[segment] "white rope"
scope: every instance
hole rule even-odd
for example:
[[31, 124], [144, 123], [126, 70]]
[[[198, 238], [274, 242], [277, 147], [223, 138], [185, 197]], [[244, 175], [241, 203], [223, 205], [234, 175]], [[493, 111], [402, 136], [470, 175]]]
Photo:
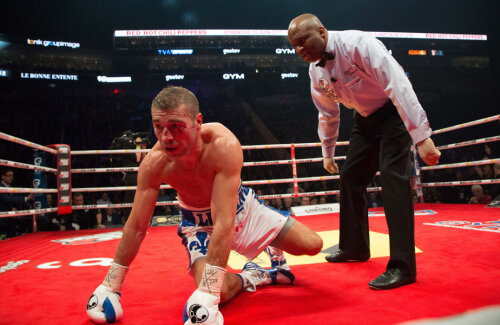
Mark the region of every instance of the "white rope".
[[[317, 142], [318, 143], [303, 143], [295, 144], [296, 149], [297, 148], [312, 147], [321, 147], [321, 143]], [[336, 146], [345, 146], [349, 145], [349, 141], [338, 141], [337, 143], [336, 141]]]
[[[102, 154], [120, 154], [143, 153], [147, 153], [152, 149], [117, 149], [115, 150], [82, 150], [72, 151], [71, 154], [74, 155]], [[242, 150], [265, 149], [277, 149], [290, 148], [292, 144], [271, 144], [267, 145], [254, 145], [242, 146]], [[300, 148], [309, 147], [320, 147], [322, 143], [316, 142], [314, 143], [307, 143], [295, 144], [296, 147], [302, 147]], [[335, 144], [338, 146], [348, 145], [350, 143], [347, 141], [340, 141]]]
[[122, 167], [118, 168], [91, 168], [75, 169], [71, 169], [71, 173], [98, 173], [119, 172], [136, 172], [138, 171], [138, 167]]
[[[331, 195], [335, 195], [340, 194], [340, 190], [333, 190], [329, 191], [325, 191], [307, 192], [300, 192], [298, 193], [298, 197], [309, 196], [316, 196]], [[286, 194], [262, 195], [258, 198], [265, 200], [277, 198], [289, 198], [287, 197], [293, 198], [295, 197], [293, 193], [288, 193]], [[381, 191], [381, 187], [372, 187], [367, 189], [368, 192], [377, 191]]]
[[292, 162], [292, 160], [277, 160], [275, 161], [263, 161], [245, 162], [243, 163], [243, 167], [261, 166], [274, 165], [278, 165], [291, 164]]
[[98, 187], [78, 188], [72, 188], [72, 192], [92, 192], [117, 191], [121, 191], [136, 190], [137, 186], [119, 186], [115, 187]]
[[21, 216], [25, 215], [44, 214], [44, 213], [57, 212], [59, 208], [46, 208], [44, 209], [35, 209], [23, 210], [9, 211], [3, 212], [5, 211], [0, 212], [0, 218], [5, 217]]
[[295, 179], [291, 178], [284, 178], [286, 179], [281, 179], [263, 180], [243, 181], [242, 180], [242, 185], [246, 186], [255, 185], [275, 184], [286, 183], [293, 183]]
[[[290, 159], [288, 160], [264, 161], [246, 162], [244, 162], [243, 166], [245, 167], [258, 166], [275, 165], [292, 164], [292, 160]], [[322, 162], [324, 158], [320, 157], [318, 158], [314, 158], [296, 159], [295, 162], [298, 163], [305, 163]], [[333, 158], [336, 160], [345, 160], [347, 156], [337, 156]]]
[[[50, 212], [57, 212], [59, 208], [47, 208], [43, 209], [31, 209], [27, 210], [5, 211], [0, 211], [0, 217], [8, 217], [28, 215], [49, 213]], [[122, 203], [118, 204], [102, 204], [96, 205], [98, 204], [92, 205], [73, 205], [72, 210], [100, 209], [111, 208], [131, 208], [133, 205], [133, 203]], [[180, 203], [177, 201], [161, 201], [156, 203], [156, 206], [178, 205]]]
[[485, 118], [484, 118], [466, 123], [460, 124], [442, 129], [436, 130], [432, 132], [432, 135], [438, 134], [446, 132], [463, 128], [481, 124], [494, 121], [500, 119], [500, 114], [498, 115], [493, 116]]
[[[250, 145], [242, 146], [242, 149], [245, 150], [264, 149], [275, 149], [290, 148], [291, 146], [291, 144], [270, 144], [266, 145]], [[316, 144], [311, 144], [314, 145]]]
[[[259, 180], [247, 181], [243, 181], [242, 184], [246, 186], [253, 185], [279, 184], [280, 183], [292, 183], [294, 182], [294, 178], [286, 178], [284, 179], [277, 179]], [[338, 179], [341, 177], [338, 175], [334, 175], [332, 176], [321, 176], [311, 177], [297, 178], [298, 183], [299, 182], [318, 181], [327, 180], [333, 180]]]
[[29, 147], [42, 150], [53, 154], [57, 154], [57, 151], [53, 149], [32, 142], [19, 138], [0, 132], [0, 139], [2, 139], [13, 142], [17, 143], [22, 144]]
[[[72, 210], [78, 210], [95, 209], [116, 208], [129, 208], [133, 206], [133, 203], [118, 203], [114, 204], [94, 204], [78, 205], [74, 205], [72, 206]], [[156, 206], [162, 206], [177, 205], [180, 203], [177, 201], [160, 201], [156, 203]]]
[[[481, 184], [496, 184], [500, 183], [500, 179], [488, 179], [486, 180], [456, 181], [427, 183], [420, 184], [421, 187], [455, 186], [459, 186]], [[73, 210], [93, 209], [114, 208], [129, 208], [133, 206], [133, 203], [121, 203], [119, 204], [92, 204], [72, 206]], [[24, 215], [38, 214], [57, 211], [57, 208], [51, 208], [49, 209], [38, 209], [14, 211], [4, 212], [0, 212], [0, 217], [8, 217]], [[332, 190], [330, 191], [324, 191], [306, 192], [298, 193], [297, 197], [312, 196], [337, 195], [340, 194], [340, 190]], [[259, 199], [266, 200], [278, 198], [293, 198], [296, 196], [292, 193], [287, 193], [285, 194], [263, 195], [259, 196]], [[160, 201], [156, 203], [156, 206], [178, 205], [179, 201]], [[366, 192], [381, 191], [382, 187], [368, 187]]]
[[51, 189], [33, 188], [29, 188], [9, 187], [0, 187], [0, 193], [56, 193], [59, 191], [56, 189]]
[[[113, 191], [117, 191], [136, 190], [138, 186], [119, 186], [115, 187], [97, 187], [77, 188], [73, 188], [71, 192], [94, 192]], [[242, 185], [259, 185], [268, 184], [289, 183], [293, 183], [295, 179], [291, 178], [284, 179], [276, 179], [262, 180], [246, 181], [242, 181]], [[339, 179], [340, 175], [334, 175], [332, 176], [321, 176], [313, 177], [297, 178], [297, 182], [315, 181], [328, 180]], [[160, 189], [171, 189], [173, 188], [169, 185], [164, 184], [160, 186]], [[0, 190], [1, 193], [1, 187]]]
[[440, 182], [436, 182], [424, 183], [420, 185], [423, 187], [430, 187], [451, 186], [462, 186], [466, 185], [487, 184], [496, 184], [500, 183], [500, 179], [487, 179], [485, 180], [480, 180], [460, 181], [452, 181]]
[[478, 144], [486, 143], [500, 140], [500, 135], [496, 136], [479, 139], [466, 141], [458, 143], [453, 144], [443, 145], [436, 148], [439, 150], [443, 150], [460, 147]]
[[17, 162], [6, 160], [0, 159], [0, 165], [5, 166], [28, 169], [33, 170], [38, 170], [50, 172], [57, 172], [57, 169], [55, 169], [47, 167], [40, 166], [28, 164]]
[[456, 163], [448, 164], [429, 166], [424, 166], [419, 169], [423, 170], [432, 170], [439, 169], [454, 168], [471, 166], [484, 165], [489, 164], [500, 163], [500, 158], [497, 158], [493, 159], [484, 160]]
[[118, 149], [116, 150], [85, 150], [71, 151], [72, 156], [73, 155], [79, 155], [98, 154], [120, 154], [141, 153], [146, 153], [150, 151], [152, 149]]
[[[113, 167], [109, 168], [92, 168], [72, 169], [71, 172], [74, 173], [97, 173], [120, 172], [137, 172], [139, 168], [137, 167]], [[246, 162], [242, 165], [245, 167], [257, 166], [278, 165], [291, 164], [293, 160], [277, 160], [275, 161], [264, 161]], [[297, 159], [295, 163], [305, 163], [322, 162], [324, 158], [318, 157], [320, 158], [315, 158]], [[347, 157], [343, 156], [337, 156], [334, 160], [343, 160]]]
[[[138, 186], [121, 186], [117, 187], [98, 187], [78, 188], [72, 188], [72, 192], [93, 192], [114, 191], [119, 191], [136, 190]], [[165, 185], [165, 184], [160, 186], [160, 189], [171, 189], [173, 188], [169, 185]]]

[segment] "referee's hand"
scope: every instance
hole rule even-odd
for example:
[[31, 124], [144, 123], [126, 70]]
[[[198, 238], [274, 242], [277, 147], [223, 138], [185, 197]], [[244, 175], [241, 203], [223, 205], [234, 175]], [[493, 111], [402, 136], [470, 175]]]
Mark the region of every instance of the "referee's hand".
[[423, 161], [428, 165], [434, 165], [438, 164], [441, 153], [435, 146], [434, 143], [430, 137], [422, 141], [417, 144], [419, 154]]
[[339, 169], [337, 163], [336, 164], [333, 157], [323, 157], [323, 159], [324, 169], [330, 173], [331, 174], [335, 174], [339, 173]]

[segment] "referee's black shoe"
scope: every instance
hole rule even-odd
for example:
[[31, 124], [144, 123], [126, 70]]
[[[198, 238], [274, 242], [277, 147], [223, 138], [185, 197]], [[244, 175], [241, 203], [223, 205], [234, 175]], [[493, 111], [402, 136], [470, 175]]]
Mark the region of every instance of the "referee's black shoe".
[[393, 289], [398, 287], [416, 282], [416, 275], [408, 275], [402, 270], [395, 268], [393, 269], [388, 269], [382, 274], [380, 276], [373, 280], [368, 284], [370, 288], [376, 290], [380, 290]]
[[354, 253], [345, 251], [341, 249], [339, 249], [339, 250], [332, 254], [325, 257], [326, 260], [331, 263], [345, 262], [348, 261], [367, 261], [370, 257], [370, 253]]

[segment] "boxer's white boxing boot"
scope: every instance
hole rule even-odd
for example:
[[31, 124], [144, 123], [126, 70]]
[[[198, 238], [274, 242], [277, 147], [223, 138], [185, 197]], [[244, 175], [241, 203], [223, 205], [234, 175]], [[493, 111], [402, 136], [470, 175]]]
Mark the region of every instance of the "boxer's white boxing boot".
[[292, 284], [295, 279], [294, 275], [288, 270], [280, 268], [276, 268], [266, 269], [252, 262], [247, 262], [242, 271], [239, 275], [243, 280], [243, 288], [248, 291], [256, 291], [256, 287], [259, 286], [274, 284]]
[[271, 266], [272, 268], [283, 269], [289, 271], [290, 271], [290, 268], [286, 260], [284, 253], [281, 249], [275, 248], [277, 247], [268, 246], [265, 250], [269, 257], [271, 261]]

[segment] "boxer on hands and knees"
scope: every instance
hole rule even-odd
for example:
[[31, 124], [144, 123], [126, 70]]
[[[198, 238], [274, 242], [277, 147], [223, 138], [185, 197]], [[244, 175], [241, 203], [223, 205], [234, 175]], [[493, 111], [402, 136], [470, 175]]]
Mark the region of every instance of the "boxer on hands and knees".
[[[223, 324], [223, 318], [218, 307], [219, 303], [227, 301], [243, 290], [254, 291], [256, 286], [278, 283], [291, 284], [294, 280], [282, 251], [295, 255], [315, 255], [322, 249], [322, 240], [316, 233], [299, 222], [264, 205], [256, 196], [253, 190], [242, 186], [240, 176], [243, 160], [242, 147], [232, 132], [219, 123], [202, 124], [202, 117], [195, 95], [183, 87], [169, 87], [162, 90], [153, 101], [151, 110], [155, 133], [158, 141], [139, 166], [137, 188], [130, 216], [127, 221], [111, 267], [102, 284], [98, 286], [87, 305], [87, 314], [95, 323], [110, 323], [121, 319], [120, 290], [129, 266], [135, 257], [144, 238], [156, 203], [159, 188], [162, 183], [170, 184], [177, 192], [182, 216], [182, 220], [178, 233], [188, 252], [191, 272], [198, 287], [187, 301], [183, 315], [184, 324], [204, 323], [209, 324]], [[231, 248], [251, 260], [264, 250], [270, 255], [273, 268], [267, 270], [249, 261], [239, 274], [226, 272], [226, 266]]]

